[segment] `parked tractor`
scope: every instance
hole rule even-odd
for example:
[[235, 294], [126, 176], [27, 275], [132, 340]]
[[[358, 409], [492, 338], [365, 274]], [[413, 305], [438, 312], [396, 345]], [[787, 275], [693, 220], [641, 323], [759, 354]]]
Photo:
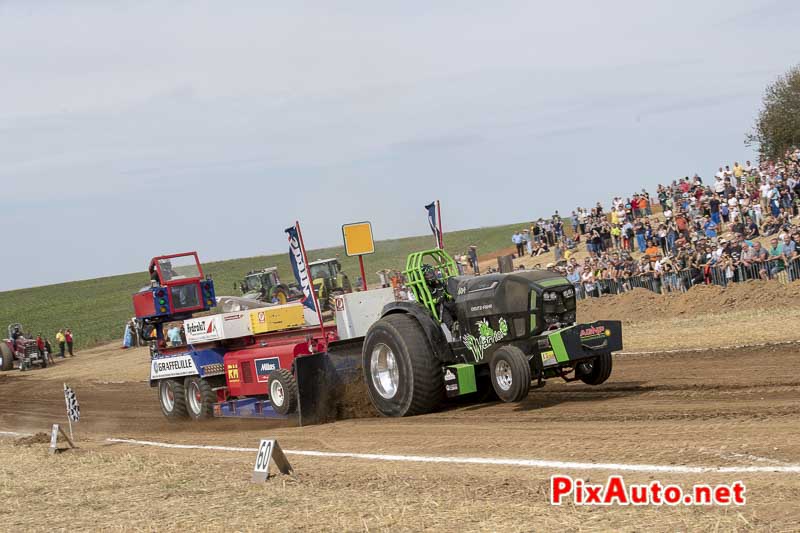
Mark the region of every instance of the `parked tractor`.
[[252, 271], [248, 272], [245, 278], [237, 284], [242, 293], [244, 298], [257, 300], [268, 303], [285, 304], [290, 301], [302, 298], [302, 292], [298, 290], [296, 286], [282, 283], [278, 275], [277, 268], [273, 266], [257, 271]]
[[309, 263], [310, 273], [317, 296], [323, 310], [328, 310], [332, 309], [332, 303], [335, 298], [343, 294], [352, 292], [353, 288], [348, 276], [342, 270], [342, 266], [338, 259], [332, 258], [330, 259], [319, 260]]
[[14, 369], [14, 360], [19, 361], [19, 367], [21, 371], [29, 370], [34, 366], [38, 366], [42, 368], [47, 368], [49, 360], [48, 354], [39, 350], [36, 339], [31, 336], [24, 333], [21, 324], [15, 323], [8, 326], [8, 338], [4, 339], [0, 343], [0, 370], [5, 371]]

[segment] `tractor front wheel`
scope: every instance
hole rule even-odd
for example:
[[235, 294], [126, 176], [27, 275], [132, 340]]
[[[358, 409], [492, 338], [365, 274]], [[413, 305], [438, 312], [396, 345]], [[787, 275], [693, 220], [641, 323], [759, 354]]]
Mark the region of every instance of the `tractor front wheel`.
[[186, 405], [186, 398], [184, 385], [181, 381], [172, 379], [159, 380], [158, 389], [159, 401], [161, 406], [161, 410], [165, 417], [172, 420], [183, 419], [188, 416]]
[[589, 385], [599, 385], [605, 382], [610, 376], [612, 369], [612, 360], [611, 353], [604, 353], [591, 361], [578, 364], [576, 368], [576, 375], [580, 380]]
[[279, 288], [273, 292], [273, 300], [277, 300], [278, 305], [283, 305], [287, 303], [288, 299], [287, 293], [283, 288]]
[[280, 368], [272, 371], [269, 375], [269, 398], [275, 412], [282, 415], [288, 415], [294, 413], [297, 408], [297, 384], [295, 379], [291, 372], [286, 369]]
[[0, 371], [8, 371], [13, 369], [13, 354], [10, 348], [4, 341], [0, 341]]
[[411, 416], [432, 412], [442, 400], [444, 389], [441, 363], [435, 358], [433, 351], [421, 326], [414, 317], [406, 314], [392, 314], [381, 319], [371, 326], [365, 338], [363, 353], [363, 370], [371, 402], [382, 415], [394, 417]]
[[193, 420], [202, 420], [212, 418], [213, 414], [213, 405], [216, 400], [216, 395], [208, 381], [197, 376], [185, 378], [184, 385], [186, 396], [186, 406], [188, 414]]
[[495, 351], [490, 362], [490, 368], [492, 383], [494, 389], [501, 401], [506, 402], [519, 402], [526, 398], [529, 392], [531, 383], [531, 371], [528, 359], [520, 349], [511, 345], [502, 346]]

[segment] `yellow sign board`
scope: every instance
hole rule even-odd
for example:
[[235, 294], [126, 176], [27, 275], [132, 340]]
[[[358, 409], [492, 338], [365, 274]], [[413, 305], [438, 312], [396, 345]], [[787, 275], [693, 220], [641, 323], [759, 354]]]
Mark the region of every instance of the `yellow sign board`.
[[293, 303], [266, 308], [258, 309], [250, 311], [250, 315], [251, 329], [253, 334], [258, 334], [305, 326], [305, 319], [303, 311], [303, 305], [298, 303]]
[[346, 224], [342, 226], [342, 231], [344, 239], [345, 252], [347, 256], [359, 256], [374, 253], [374, 244], [371, 226], [371, 222], [362, 222], [360, 223]]

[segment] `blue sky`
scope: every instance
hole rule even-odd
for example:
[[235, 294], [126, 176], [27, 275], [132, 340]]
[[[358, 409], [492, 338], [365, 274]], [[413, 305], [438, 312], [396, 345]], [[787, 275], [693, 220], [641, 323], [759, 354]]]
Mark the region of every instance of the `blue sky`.
[[196, 248], [205, 261], [280, 252], [286, 247], [282, 229], [300, 219], [309, 248], [340, 243], [340, 224], [371, 219], [377, 239], [428, 232], [423, 205], [436, 198], [442, 201], [445, 230], [509, 223], [589, 204], [696, 172], [708, 177], [719, 165], [754, 157], [742, 142], [755, 117], [764, 86], [799, 60], [800, 42], [793, 37], [800, 4], [792, 1], [548, 2], [384, 2], [350, 1], [334, 2], [54, 2], [0, 1], [0, 219], [8, 244], [0, 248], [0, 290], [143, 270], [150, 256]]

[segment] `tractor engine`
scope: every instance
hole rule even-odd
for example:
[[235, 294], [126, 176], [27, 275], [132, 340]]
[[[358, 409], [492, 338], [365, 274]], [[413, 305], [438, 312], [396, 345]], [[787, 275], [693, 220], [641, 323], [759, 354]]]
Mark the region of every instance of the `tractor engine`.
[[478, 277], [452, 277], [447, 282], [447, 289], [453, 299], [449, 306], [455, 317], [454, 336], [459, 337], [475, 351], [481, 353], [501, 339], [513, 341], [528, 339], [549, 330], [561, 328], [574, 324], [576, 320], [576, 300], [574, 288], [565, 277], [546, 271], [523, 271], [514, 273], [485, 275]]

